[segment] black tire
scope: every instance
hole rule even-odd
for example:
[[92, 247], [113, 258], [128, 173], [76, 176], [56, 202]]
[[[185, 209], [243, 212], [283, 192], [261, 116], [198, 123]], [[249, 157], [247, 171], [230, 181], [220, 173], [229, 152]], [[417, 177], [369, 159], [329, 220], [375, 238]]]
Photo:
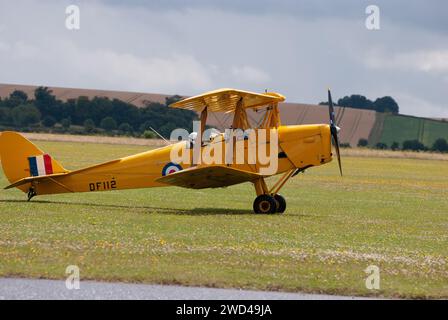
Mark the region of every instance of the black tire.
[[276, 212], [279, 213], [284, 213], [286, 209], [286, 201], [284, 197], [279, 194], [275, 194], [274, 197], [275, 201], [276, 199], [277, 207]]
[[277, 204], [276, 200], [272, 196], [264, 194], [263, 195], [257, 196], [257, 197], [254, 201], [253, 208], [255, 213], [260, 214], [271, 214], [275, 213], [277, 208]]

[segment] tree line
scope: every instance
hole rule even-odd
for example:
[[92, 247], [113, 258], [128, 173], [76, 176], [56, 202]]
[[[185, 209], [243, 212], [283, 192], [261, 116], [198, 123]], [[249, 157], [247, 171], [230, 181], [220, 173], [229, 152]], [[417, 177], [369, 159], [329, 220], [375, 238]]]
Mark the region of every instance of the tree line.
[[16, 90], [8, 97], [0, 100], [0, 124], [2, 131], [9, 128], [27, 131], [41, 131], [64, 132], [79, 134], [92, 134], [99, 133], [138, 136], [155, 137], [150, 128], [152, 127], [166, 137], [170, 136], [171, 131], [177, 128], [182, 128], [191, 131], [192, 121], [197, 119], [197, 114], [193, 111], [171, 108], [167, 108], [168, 105], [181, 99], [180, 95], [166, 98], [165, 104], [153, 102], [147, 102], [145, 107], [140, 108], [132, 104], [116, 99], [110, 99], [106, 97], [95, 97], [91, 99], [83, 96], [65, 101], [57, 99], [47, 87], [38, 87], [34, 92], [34, 97], [28, 97], [24, 91]]
[[[442, 138], [437, 138], [434, 142], [432, 146], [427, 146], [418, 140], [406, 140], [401, 144], [397, 142], [393, 142], [389, 145], [383, 142], [379, 142], [372, 147], [376, 149], [386, 150], [389, 149], [395, 151], [399, 150], [408, 151], [430, 151], [435, 152], [448, 153], [448, 143], [446, 139]], [[361, 138], [358, 142], [357, 147], [368, 147], [369, 143], [367, 139]], [[350, 148], [350, 144], [341, 144], [341, 147], [345, 147]]]
[[[389, 96], [378, 98], [374, 101], [370, 100], [364, 96], [359, 94], [355, 94], [350, 96], [346, 96], [338, 100], [335, 105], [342, 107], [349, 107], [359, 109], [372, 110], [383, 113], [399, 114], [399, 106], [393, 98]], [[320, 102], [319, 105], [328, 105], [328, 102]]]
[[[57, 99], [47, 87], [38, 87], [34, 92], [34, 97], [30, 98], [25, 92], [18, 90], [13, 91], [8, 97], [0, 100], [0, 131], [9, 130], [56, 132], [54, 133], [123, 135], [151, 138], [157, 138], [151, 130], [152, 127], [165, 137], [169, 137], [173, 129], [183, 128], [191, 132], [192, 122], [198, 118], [196, 113], [188, 110], [170, 108], [166, 107], [182, 98], [176, 95], [166, 98], [165, 104], [150, 102], [146, 103], [145, 107], [140, 108], [132, 104], [116, 99], [110, 99], [106, 97], [95, 97], [91, 99], [83, 96], [65, 101]], [[381, 142], [372, 147], [379, 149], [426, 151], [448, 152], [448, 143], [445, 139], [441, 138], [436, 140], [432, 146], [426, 146], [417, 140], [404, 141], [401, 146], [397, 141], [389, 146]], [[351, 103], [350, 96], [338, 100], [338, 106], [347, 103]], [[370, 143], [365, 139], [360, 139], [357, 147], [367, 147]], [[387, 104], [388, 96], [375, 100], [379, 104]], [[389, 106], [380, 110], [392, 110]], [[347, 143], [341, 147], [351, 147]], [[365, 97], [358, 100], [365, 102]], [[395, 109], [398, 113], [398, 104]]]

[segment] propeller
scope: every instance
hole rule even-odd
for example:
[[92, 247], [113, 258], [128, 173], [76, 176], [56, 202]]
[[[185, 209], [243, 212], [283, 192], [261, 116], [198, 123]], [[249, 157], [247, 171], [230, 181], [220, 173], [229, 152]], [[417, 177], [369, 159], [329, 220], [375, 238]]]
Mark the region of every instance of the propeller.
[[336, 154], [338, 160], [339, 170], [342, 177], [342, 168], [340, 155], [340, 151], [338, 135], [340, 128], [336, 126], [335, 115], [333, 103], [330, 89], [328, 89], [328, 100], [329, 108], [330, 128], [332, 139], [336, 150]]

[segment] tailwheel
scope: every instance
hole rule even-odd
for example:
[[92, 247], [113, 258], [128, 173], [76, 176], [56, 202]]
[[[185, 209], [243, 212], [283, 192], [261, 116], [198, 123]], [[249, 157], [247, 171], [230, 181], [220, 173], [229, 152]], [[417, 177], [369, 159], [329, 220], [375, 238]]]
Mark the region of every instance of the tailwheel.
[[37, 195], [37, 193], [36, 193], [34, 188], [32, 187], [28, 190], [27, 199], [28, 203], [31, 199]]
[[266, 194], [258, 195], [254, 202], [253, 207], [255, 213], [260, 214], [272, 214], [276, 212], [277, 208], [277, 202], [274, 197]]
[[274, 198], [276, 202], [276, 212], [279, 213], [284, 213], [286, 209], [286, 201], [284, 197], [279, 194], [275, 194], [274, 197]]

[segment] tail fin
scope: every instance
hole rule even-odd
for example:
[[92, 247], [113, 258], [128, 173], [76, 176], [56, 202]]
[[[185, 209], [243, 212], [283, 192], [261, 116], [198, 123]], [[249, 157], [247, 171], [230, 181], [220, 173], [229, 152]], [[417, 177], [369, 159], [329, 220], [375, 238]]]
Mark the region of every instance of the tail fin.
[[[68, 172], [59, 163], [34, 145], [33, 143], [18, 133], [5, 131], [0, 134], [0, 157], [4, 173], [11, 184], [21, 179], [34, 176], [43, 176], [51, 174]], [[18, 189], [26, 192], [27, 187], [23, 186]]]

